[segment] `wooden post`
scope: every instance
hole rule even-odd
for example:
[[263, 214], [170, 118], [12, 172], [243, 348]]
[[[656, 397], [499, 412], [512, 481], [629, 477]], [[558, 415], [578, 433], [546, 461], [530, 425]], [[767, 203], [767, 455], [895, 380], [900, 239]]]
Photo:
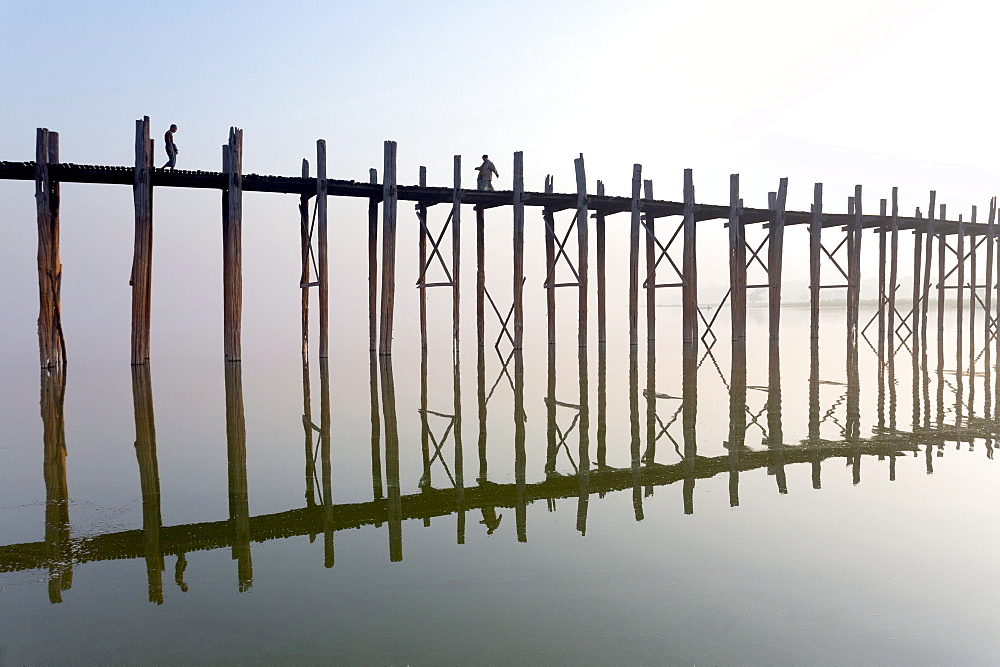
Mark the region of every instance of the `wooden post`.
[[72, 555], [73, 543], [70, 532], [70, 508], [66, 464], [67, 450], [65, 432], [64, 405], [66, 382], [66, 369], [62, 366], [41, 371], [40, 392], [40, 412], [43, 428], [43, 474], [45, 490], [45, 517], [44, 552], [49, 568], [48, 590], [50, 603], [62, 603], [62, 591], [71, 588], [74, 559]]
[[[969, 362], [970, 384], [970, 401], [972, 398], [975, 385], [973, 376], [976, 352], [975, 347], [975, 333], [978, 290], [977, 283], [977, 238], [973, 236], [970, 240], [970, 248], [969, 257], [970, 261], [969, 298], [969, 310], [970, 314], [969, 331]], [[977, 207], [972, 205], [971, 218], [971, 224], [975, 227], [977, 220]], [[972, 415], [970, 406], [970, 416]]]
[[959, 217], [957, 238], [956, 242], [957, 260], [956, 319], [956, 358], [957, 362], [956, 371], [961, 378], [961, 367], [963, 344], [963, 323], [965, 292], [965, 264], [964, 260], [965, 250], [965, 224], [960, 213]]
[[579, 279], [579, 333], [578, 344], [586, 347], [588, 340], [588, 255], [589, 251], [588, 230], [588, 208], [585, 170], [583, 153], [574, 161], [576, 174], [577, 196], [578, 263]]
[[232, 558], [237, 561], [239, 588], [240, 593], [248, 591], [252, 585], [252, 567], [249, 522], [250, 516], [248, 494], [245, 415], [242, 383], [241, 364], [237, 361], [227, 360], [225, 368], [227, 448], [228, 474], [229, 520], [234, 530], [232, 546]]
[[814, 188], [814, 201], [812, 205], [809, 231], [810, 239], [810, 334], [811, 340], [819, 340], [819, 307], [821, 288], [821, 247], [823, 188], [823, 183], [815, 183]]
[[328, 192], [326, 146], [325, 140], [321, 139], [317, 141], [317, 189], [316, 198], [318, 246], [318, 265], [319, 333], [319, 355], [321, 359], [329, 358], [329, 317], [328, 313], [329, 303], [328, 254], [328, 203], [327, 196]]
[[523, 316], [524, 249], [523, 152], [517, 150], [514, 154], [513, 181], [513, 284], [513, 328], [514, 348], [518, 350], [522, 349], [523, 343]]
[[[893, 186], [891, 202], [891, 224], [889, 268], [887, 331], [888, 339], [890, 343], [888, 347], [890, 359], [894, 356], [896, 346], [895, 341], [895, 335], [896, 293], [898, 277], [898, 188]], [[890, 385], [892, 384], [890, 377]]]
[[860, 281], [860, 258], [862, 202], [861, 197], [861, 185], [856, 185], [853, 201], [853, 216], [848, 228], [848, 301], [847, 326], [849, 357], [851, 348], [856, 350], [858, 332]]
[[146, 363], [150, 355], [150, 331], [152, 259], [152, 199], [153, 143], [149, 135], [149, 117], [145, 116], [142, 120], [136, 120], [135, 165], [133, 187], [135, 214], [135, 230], [133, 262], [130, 283], [132, 290], [131, 359], [133, 365]]
[[461, 178], [461, 155], [455, 155], [453, 159], [453, 190], [452, 213], [452, 270], [453, 322], [453, 349], [456, 355], [459, 349], [460, 319], [460, 262], [461, 232], [460, 220], [462, 195]]
[[226, 361], [237, 361], [241, 359], [242, 274], [242, 242], [241, 238], [242, 220], [242, 129], [231, 127], [228, 145], [223, 146], [223, 165], [227, 180], [227, 186], [224, 193], [223, 242], [224, 334], [224, 350]]
[[[545, 207], [542, 212], [544, 225], [546, 269], [546, 273], [549, 277], [546, 284], [546, 308], [548, 345], [555, 345], [556, 326], [555, 311], [555, 274], [554, 265], [556, 256], [555, 251], [555, 226], [553, 210], [549, 207]], [[552, 175], [546, 175], [544, 190], [546, 194], [552, 194], [554, 190], [553, 179]]]
[[383, 356], [380, 360], [381, 393], [383, 412], [383, 421], [385, 429], [385, 455], [388, 527], [390, 562], [399, 562], [403, 560], [402, 539], [402, 518], [398, 428], [391, 356]]
[[396, 230], [397, 198], [396, 179], [396, 164], [397, 146], [395, 141], [385, 141], [384, 146], [383, 198], [383, 242], [379, 352], [382, 356], [391, 354], [394, 305]]
[[[418, 202], [416, 208], [419, 222], [418, 239], [418, 262], [419, 270], [422, 274], [426, 266], [427, 254], [427, 208], [424, 203]], [[424, 285], [426, 281], [426, 275], [420, 275], [418, 284], [419, 318], [419, 325], [421, 344], [421, 350], [427, 348], [426, 289]], [[424, 188], [427, 183], [425, 166], [419, 166], [419, 187]]]
[[58, 134], [39, 127], [36, 136], [35, 192], [36, 199], [38, 238], [37, 261], [39, 288], [39, 307], [38, 329], [41, 368], [53, 368], [62, 367], [66, 360], [65, 347], [60, 316], [61, 266], [59, 248], [60, 229], [59, 220], [60, 189], [58, 181], [51, 177], [49, 166], [59, 162]]
[[[304, 192], [300, 197], [299, 207], [300, 219], [300, 262], [301, 266], [300, 275], [301, 305], [301, 352], [303, 363], [308, 364], [309, 310], [311, 273], [310, 266], [310, 246], [311, 248], [309, 209], [309, 196]], [[304, 180], [309, 178], [309, 164], [307, 159], [303, 159], [301, 173]]]
[[633, 168], [631, 198], [631, 210], [629, 260], [629, 333], [630, 345], [634, 346], [638, 344], [638, 301], [639, 279], [639, 250], [640, 228], [640, 192], [642, 165], [634, 164]]
[[774, 340], [779, 340], [781, 293], [783, 241], [788, 178], [781, 178], [779, 182], [779, 189], [774, 201], [772, 221], [770, 225], [768, 247], [769, 306], [769, 339]]
[[[597, 283], [598, 334], [598, 343], [606, 343], [606, 287], [605, 283], [606, 275], [605, 234], [605, 216], [602, 210], [597, 210], [596, 215], [596, 223], [597, 245], [596, 249]], [[604, 197], [605, 192], [603, 181], [597, 180], [597, 197]]]
[[[914, 349], [914, 356], [916, 356], [919, 346], [919, 329], [921, 298], [921, 274], [923, 246], [922, 231], [919, 227], [913, 227], [914, 239], [913, 289], [912, 298], [912, 314], [911, 312]], [[927, 243], [933, 242], [928, 237]], [[932, 211], [929, 215], [933, 215]]]
[[[655, 251], [655, 219], [651, 211], [647, 211], [645, 215], [646, 230], [645, 239], [646, 279], [646, 298], [647, 342], [655, 341], [656, 327], [656, 319], [655, 304], [656, 300], [655, 289], [656, 280]], [[644, 180], [644, 199], [651, 202], [654, 198], [653, 193], [653, 184], [651, 180]]]
[[162, 575], [164, 563], [160, 539], [162, 523], [153, 402], [149, 364], [132, 364], [132, 388], [136, 437], [134, 444], [138, 463], [142, 504], [142, 528], [149, 595], [149, 600], [158, 604], [163, 604]]
[[928, 211], [928, 216], [926, 226], [926, 241], [921, 310], [921, 345], [924, 350], [926, 347], [927, 317], [929, 306], [929, 294], [930, 294], [933, 245], [932, 241], [935, 227], [934, 212], [936, 195], [936, 191], [930, 191], [930, 205]]
[[698, 311], [696, 245], [696, 231], [694, 215], [695, 209], [693, 177], [692, 169], [684, 169], [683, 196], [683, 252], [682, 261], [683, 283], [682, 294], [683, 344], [688, 345], [698, 344]]
[[[986, 251], [986, 277], [984, 311], [985, 335], [984, 340], [986, 357], [987, 361], [986, 365], [989, 369], [989, 344], [992, 333], [991, 320], [992, 316], [994, 239], [996, 208], [996, 198], [991, 198], [987, 228]], [[987, 409], [986, 418], [990, 416]]]
[[[938, 285], [937, 294], [938, 298], [937, 309], [937, 327], [938, 331], [937, 356], [937, 368], [939, 380], [944, 371], [944, 310], [946, 298], [945, 282], [946, 268], [946, 237], [943, 224], [946, 219], [946, 208], [943, 203], [940, 207], [940, 219], [942, 223], [938, 237]], [[939, 385], [939, 394], [943, 391]]]
[[[377, 320], [378, 298], [378, 203], [377, 197], [370, 197], [368, 203], [368, 275], [369, 297], [369, 341], [370, 351], [377, 350]], [[369, 182], [372, 186], [377, 184], [377, 170], [372, 167], [369, 171]], [[309, 175], [304, 172], [305, 176]]]
[[479, 348], [483, 348], [485, 344], [484, 322], [485, 308], [485, 252], [484, 248], [485, 226], [485, 210], [480, 206], [476, 206], [477, 253], [477, 281], [476, 285], [477, 323], [477, 344]]
[[883, 378], [881, 366], [885, 359], [885, 338], [886, 316], [885, 308], [886, 298], [887, 245], [885, 220], [887, 216], [887, 199], [882, 198], [880, 202], [880, 225], [878, 230], [879, 242], [878, 304], [878, 338], [877, 351], [880, 365], [879, 378]]
[[730, 174], [730, 207], [728, 228], [729, 238], [730, 288], [731, 320], [732, 342], [746, 340], [746, 254], [744, 225], [741, 219], [742, 209], [742, 203], [739, 197], [739, 174]]

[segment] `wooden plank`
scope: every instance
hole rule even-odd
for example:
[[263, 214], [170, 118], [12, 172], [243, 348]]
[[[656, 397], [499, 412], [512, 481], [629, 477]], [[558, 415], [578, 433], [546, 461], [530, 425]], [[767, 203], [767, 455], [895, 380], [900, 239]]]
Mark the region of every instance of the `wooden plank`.
[[586, 347], [588, 339], [588, 262], [589, 248], [588, 233], [589, 217], [587, 195], [587, 188], [583, 153], [574, 162], [576, 175], [577, 193], [578, 266], [579, 280], [579, 323], [578, 344]]
[[746, 252], [744, 226], [741, 219], [742, 201], [739, 196], [739, 174], [730, 174], [729, 253], [731, 322], [732, 341], [736, 344], [746, 339], [747, 298], [746, 289]]
[[[598, 343], [606, 342], [607, 334], [606, 311], [606, 286], [605, 215], [599, 208], [596, 213], [596, 230], [597, 240], [596, 253], [597, 287], [598, 333]], [[603, 181], [597, 180], [597, 197], [603, 197], [605, 193]]]
[[382, 198], [383, 208], [383, 227], [380, 332], [379, 354], [384, 355], [391, 355], [394, 304], [396, 233], [397, 198], [396, 175], [396, 164], [397, 146], [395, 141], [385, 141], [384, 147], [383, 194]]
[[[552, 277], [547, 281], [546, 292], [547, 341], [550, 346], [555, 345], [556, 340], [555, 297], [555, 261], [556, 257], [555, 250], [555, 230], [554, 211], [547, 206], [543, 211], [546, 269], [546, 275]], [[544, 187], [547, 194], [551, 194], [553, 190], [553, 177], [547, 174]]]
[[642, 166], [634, 163], [632, 176], [630, 233], [629, 252], [629, 337], [630, 345], [634, 346], [638, 344], [638, 313], [639, 269], [640, 207], [640, 194]]
[[769, 338], [774, 341], [779, 340], [782, 272], [783, 241], [788, 178], [781, 178], [779, 182], [779, 189], [773, 200], [773, 218], [769, 229], [768, 252], [769, 306]]
[[698, 344], [698, 302], [696, 248], [696, 230], [694, 217], [695, 207], [695, 195], [693, 181], [693, 171], [685, 168], [683, 186], [684, 209], [683, 222], [683, 244], [682, 267], [683, 278], [682, 297], [682, 314], [683, 344], [688, 345]]
[[133, 365], [146, 363], [150, 355], [150, 334], [152, 259], [152, 198], [153, 144], [150, 138], [150, 125], [149, 116], [136, 121], [135, 154], [135, 164], [133, 190], [135, 217], [133, 260], [130, 282], [132, 288], [131, 361]]
[[819, 340], [819, 305], [821, 282], [821, 247], [823, 188], [823, 183], [815, 183], [814, 188], [814, 199], [811, 209], [811, 215], [809, 232], [810, 236], [810, 336], [812, 340]]
[[[378, 205], [379, 199], [371, 196], [368, 200], [368, 274], [369, 302], [369, 341], [370, 351], [377, 350], [378, 292]], [[377, 171], [374, 167], [369, 172], [369, 183], [374, 187], [377, 183]]]
[[513, 302], [513, 328], [514, 348], [520, 350], [523, 346], [523, 330], [524, 322], [523, 299], [524, 265], [524, 219], [523, 152], [517, 150], [514, 154], [512, 203], [513, 213], [513, 282], [512, 286]]
[[241, 357], [242, 274], [242, 130], [232, 126], [228, 144], [223, 147], [223, 160], [227, 181], [227, 187], [224, 193], [223, 246], [224, 333], [224, 353], [227, 361], [239, 361]]
[[[427, 207], [423, 202], [418, 202], [416, 209], [419, 222], [418, 237], [418, 268], [423, 273], [427, 265], [427, 239], [429, 231], [427, 227]], [[426, 350], [427, 346], [427, 308], [425, 283], [427, 275], [419, 275], [418, 280], [419, 325], [421, 349]], [[426, 187], [426, 166], [419, 166], [419, 187]]]
[[318, 250], [318, 265], [319, 335], [319, 355], [321, 359], [329, 358], [329, 280], [328, 257], [328, 192], [326, 146], [326, 141], [320, 138], [317, 142], [317, 169], [316, 194]]
[[[460, 280], [461, 216], [462, 187], [461, 182], [461, 155], [455, 155], [453, 159], [452, 227], [452, 267], [453, 331], [453, 349], [457, 355], [459, 347], [460, 323]], [[456, 375], [458, 374], [456, 355]]]

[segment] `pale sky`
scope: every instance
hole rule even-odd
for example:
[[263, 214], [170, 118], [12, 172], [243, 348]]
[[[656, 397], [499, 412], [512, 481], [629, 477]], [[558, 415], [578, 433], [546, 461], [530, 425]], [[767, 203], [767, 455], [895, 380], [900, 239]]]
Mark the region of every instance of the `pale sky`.
[[[467, 187], [480, 154], [488, 152], [500, 171], [499, 188], [510, 188], [511, 153], [524, 150], [526, 186], [540, 191], [546, 173], [555, 174], [557, 191], [573, 189], [573, 158], [584, 153], [591, 192], [602, 178], [609, 194], [628, 195], [633, 162], [642, 163], [659, 199], [681, 199], [682, 169], [692, 167], [699, 201], [727, 203], [729, 173], [739, 173], [747, 206], [764, 206], [780, 177], [789, 177], [789, 209], [807, 210], [815, 181], [825, 182], [828, 211], [843, 211], [856, 183], [865, 185], [865, 212], [877, 212], [878, 200], [899, 185], [901, 210], [909, 216], [936, 188], [952, 219], [975, 204], [984, 212], [998, 180], [993, 96], [998, 8], [983, 3], [922, 1], [762, 2], [441, 2], [36, 2], [1, 0], [0, 5], [0, 160], [33, 160], [36, 126], [60, 132], [62, 161], [132, 165], [135, 118], [152, 117], [158, 164], [163, 163], [162, 132], [178, 123], [179, 168], [218, 170], [230, 124], [245, 129], [244, 171], [297, 176], [302, 158], [314, 156], [316, 138], [328, 140], [330, 177], [367, 181], [368, 167], [382, 168], [382, 141], [398, 141], [399, 183], [415, 183], [420, 164], [428, 167], [430, 185], [450, 185], [452, 155], [463, 154]], [[85, 226], [92, 232], [77, 244], [114, 233], [119, 253], [131, 254], [130, 191], [80, 185], [66, 191], [63, 225]], [[0, 183], [0, 241], [9, 248], [35, 242], [31, 185]], [[157, 217], [190, 232], [218, 218], [217, 194], [157, 191]], [[295, 253], [297, 216], [290, 198], [257, 196], [246, 214], [289, 223], [268, 227], [256, 242], [282, 244]], [[1, 256], [0, 270], [30, 283], [33, 253]], [[157, 240], [158, 271], [170, 270], [171, 239]], [[793, 250], [785, 263], [787, 276], [806, 255]], [[362, 242], [360, 217], [351, 242]]]

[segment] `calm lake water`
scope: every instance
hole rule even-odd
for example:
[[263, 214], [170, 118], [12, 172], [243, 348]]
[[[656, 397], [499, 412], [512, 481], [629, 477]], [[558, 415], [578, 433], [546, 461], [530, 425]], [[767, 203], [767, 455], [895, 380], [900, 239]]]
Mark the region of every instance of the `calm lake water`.
[[[785, 663], [990, 662], [1000, 645], [993, 628], [998, 588], [991, 572], [995, 559], [998, 477], [984, 412], [992, 413], [992, 388], [981, 359], [976, 374], [954, 373], [954, 352], [944, 374], [919, 372], [915, 397], [910, 353], [903, 346], [880, 393], [877, 358], [862, 339], [858, 385], [849, 385], [843, 359], [842, 313], [824, 310], [820, 372], [811, 382], [807, 310], [785, 309], [781, 364], [768, 367], [765, 311], [752, 311], [746, 377], [733, 373], [729, 341], [698, 350], [685, 387], [684, 356], [670, 335], [654, 352], [594, 344], [582, 358], [566, 326], [550, 364], [542, 336], [518, 358], [487, 347], [481, 369], [474, 338], [453, 365], [446, 333], [433, 338], [422, 364], [418, 337], [398, 336], [391, 363], [370, 358], [364, 349], [340, 350], [327, 366], [314, 359], [305, 370], [296, 348], [230, 366], [196, 351], [197, 362], [132, 369], [120, 359], [71, 361], [65, 379], [64, 411], [59, 411], [59, 378], [39, 377], [26, 358], [17, 387], [7, 387], [2, 456], [0, 576], [3, 662], [506, 662]], [[679, 309], [660, 308], [664, 328], [678, 321]]]

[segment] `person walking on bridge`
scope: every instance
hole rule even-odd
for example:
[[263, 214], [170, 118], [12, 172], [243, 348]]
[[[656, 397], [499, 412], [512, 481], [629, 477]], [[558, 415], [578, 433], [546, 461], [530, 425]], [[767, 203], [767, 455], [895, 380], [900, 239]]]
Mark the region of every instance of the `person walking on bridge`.
[[483, 191], [494, 191], [491, 183], [493, 174], [500, 177], [494, 165], [488, 158], [488, 154], [482, 156], [483, 161], [482, 165], [476, 168], [479, 174], [477, 180], [477, 189]]
[[179, 150], [173, 140], [173, 135], [178, 129], [176, 124], [171, 124], [164, 137], [165, 147], [168, 157], [168, 159], [163, 168], [175, 169], [176, 157]]

